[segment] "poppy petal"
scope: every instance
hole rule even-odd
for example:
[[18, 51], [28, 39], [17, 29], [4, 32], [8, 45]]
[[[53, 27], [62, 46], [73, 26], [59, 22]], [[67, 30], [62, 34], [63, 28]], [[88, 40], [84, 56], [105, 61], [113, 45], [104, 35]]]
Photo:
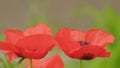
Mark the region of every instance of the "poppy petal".
[[11, 46], [12, 46], [14, 45], [4, 42], [0, 42], [0, 50], [10, 50], [11, 52]]
[[13, 52], [11, 51], [5, 51], [5, 54], [8, 56], [8, 60], [11, 61], [19, 57]]
[[[54, 55], [54, 56], [47, 58], [41, 61], [39, 60], [35, 60], [34, 58], [33, 63], [33, 68], [64, 68], [64, 66], [63, 62], [59, 56], [60, 55]], [[30, 68], [30, 63], [28, 61], [26, 64], [27, 68]], [[54, 62], [55, 62], [55, 63], [54, 64]]]
[[[45, 56], [45, 53], [47, 53], [48, 51], [51, 50], [53, 47], [54, 46], [54, 42], [52, 36], [49, 35], [46, 35], [46, 34], [36, 34], [36, 35], [31, 35], [31, 36], [28, 36], [21, 39], [16, 44], [17, 49], [21, 51], [21, 53], [26, 53], [24, 55], [26, 54], [26, 57], [28, 55], [31, 54], [29, 57], [30, 59], [33, 55], [32, 53], [35, 53], [40, 51], [45, 51], [43, 52]], [[37, 53], [38, 55], [39, 53]], [[21, 50], [22, 49], [22, 50]], [[35, 55], [35, 54], [34, 54]], [[31, 56], [31, 57], [30, 56]], [[41, 56], [40, 57], [41, 57]]]
[[106, 51], [103, 47], [95, 46], [84, 46], [82, 47], [77, 50], [77, 49], [73, 51], [71, 57], [74, 58], [80, 59], [87, 60], [93, 59], [97, 57], [109, 57], [110, 55], [110, 53]]
[[[58, 43], [62, 43], [62, 40], [72, 40], [72, 37], [70, 33], [71, 33], [71, 30], [67, 28], [62, 28], [64, 29], [61, 29], [57, 32], [55, 37], [56, 41], [55, 44], [57, 48], [62, 49], [61, 46], [62, 45]], [[73, 41], [75, 41], [74, 39]]]
[[114, 39], [113, 35], [107, 33], [101, 30], [90, 30], [86, 33], [85, 40], [90, 43], [92, 44], [90, 45], [94, 45], [103, 46], [101, 47], [108, 45], [106, 44], [110, 44], [113, 43]]
[[60, 29], [56, 34], [55, 38], [59, 38], [66, 39], [71, 39], [70, 34], [70, 32], [71, 30], [67, 28], [62, 28], [64, 29]]
[[[40, 50], [32, 51], [28, 50], [18, 47], [17, 46], [18, 50], [21, 50], [19, 56], [22, 57], [30, 58], [35, 59], [39, 59], [44, 57], [48, 52], [49, 51]], [[47, 49], [46, 48], [46, 50], [47, 50]]]
[[29, 28], [24, 31], [24, 35], [27, 36], [35, 34], [45, 34], [52, 35], [52, 31], [51, 30], [47, 25], [42, 23], [43, 24], [36, 25], [38, 26], [33, 26]]
[[103, 36], [97, 44], [98, 45], [102, 45], [100, 46], [104, 47], [108, 44], [112, 44], [114, 41], [114, 37], [111, 33], [110, 35], [107, 35]]
[[11, 43], [14, 44], [21, 38], [23, 37], [23, 33], [19, 30], [5, 30], [4, 32], [6, 36], [6, 41]]
[[62, 38], [65, 39], [69, 39], [75, 41], [82, 41], [80, 40], [84, 41], [85, 34], [86, 33], [80, 30], [76, 30], [72, 29], [72, 30], [68, 28], [63, 28], [61, 29], [56, 33], [56, 37]]
[[12, 44], [4, 42], [0, 42], [0, 50], [5, 50], [5, 53], [8, 57], [9, 61], [11, 61], [16, 58], [18, 58], [16, 54], [18, 53], [18, 52], [14, 46]]
[[[56, 34], [55, 38], [57, 39], [58, 37], [60, 39], [61, 37], [61, 40], [70, 40], [76, 42], [84, 41], [85, 33], [85, 32], [78, 30], [71, 30], [67, 28], [62, 28], [64, 29], [59, 30]], [[60, 49], [61, 49], [59, 44], [56, 42], [56, 46]]]
[[78, 30], [73, 30], [71, 31], [71, 35], [73, 39], [73, 40], [78, 41], [85, 41], [85, 32]]
[[41, 50], [46, 48], [49, 47], [53, 46], [53, 40], [52, 36], [44, 34], [35, 34], [37, 35], [33, 35], [25, 37], [19, 40], [16, 44], [16, 46], [23, 48], [26, 48], [28, 50], [36, 50], [40, 49]]
[[18, 53], [18, 51], [15, 46], [9, 43], [5, 42], [0, 42], [0, 50], [11, 51], [14, 53]]
[[74, 41], [69, 40], [65, 39], [67, 40], [64, 40], [60, 38], [57, 38], [55, 39], [59, 45], [60, 49], [64, 51], [66, 53], [64, 54], [71, 55], [71, 52], [75, 50], [76, 49], [80, 48], [81, 47], [79, 43]]
[[[64, 65], [62, 60], [59, 55], [55, 55], [53, 56], [48, 58], [41, 62], [43, 63], [45, 64], [42, 64], [43, 68], [64, 68]], [[54, 64], [54, 62], [55, 62], [55, 63]]]

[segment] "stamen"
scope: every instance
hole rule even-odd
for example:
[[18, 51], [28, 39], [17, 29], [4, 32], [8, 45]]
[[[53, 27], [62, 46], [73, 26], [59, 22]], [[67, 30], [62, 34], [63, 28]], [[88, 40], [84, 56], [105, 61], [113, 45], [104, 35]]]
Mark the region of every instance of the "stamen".
[[81, 41], [79, 42], [81, 46], [85, 46], [90, 44], [87, 42]]
[[92, 54], [87, 54], [83, 55], [84, 56], [80, 59], [86, 60], [90, 60], [94, 58]]

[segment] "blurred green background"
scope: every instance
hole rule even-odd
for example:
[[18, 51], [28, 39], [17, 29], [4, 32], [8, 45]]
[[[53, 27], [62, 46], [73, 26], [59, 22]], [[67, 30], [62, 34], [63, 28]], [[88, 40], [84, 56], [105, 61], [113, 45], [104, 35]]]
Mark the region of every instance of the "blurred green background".
[[[53, 35], [55, 35], [55, 32], [59, 29], [63, 27], [69, 27], [71, 28], [85, 30], [85, 31], [92, 28], [98, 29], [102, 29], [108, 32], [113, 34], [115, 36], [115, 40], [114, 44], [107, 46], [106, 49], [112, 53], [110, 58], [97, 58], [93, 60], [87, 61], [83, 61], [83, 68], [120, 68], [120, 6], [120, 0], [0, 0], [0, 40], [4, 40], [4, 38], [3, 31], [6, 29], [19, 29], [23, 30], [28, 27], [34, 25], [39, 24], [37, 23], [43, 22], [47, 23], [51, 28], [53, 32]], [[46, 56], [50, 56], [56, 53], [60, 54], [65, 64], [65, 68], [80, 68], [80, 65], [79, 60], [68, 58], [70, 57], [65, 56], [65, 54], [61, 51], [56, 48], [55, 48]], [[1, 50], [0, 55], [0, 68], [24, 68], [24, 61], [23, 63], [18, 65], [17, 63], [19, 59], [13, 61], [8, 63], [7, 60], [7, 58]]]

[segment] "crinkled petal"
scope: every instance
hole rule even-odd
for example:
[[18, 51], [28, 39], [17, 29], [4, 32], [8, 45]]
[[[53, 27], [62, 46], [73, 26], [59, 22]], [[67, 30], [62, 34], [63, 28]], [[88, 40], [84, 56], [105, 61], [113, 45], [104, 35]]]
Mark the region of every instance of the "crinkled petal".
[[56, 34], [55, 38], [59, 38], [66, 39], [71, 39], [72, 41], [70, 34], [70, 32], [71, 30], [67, 28], [62, 28], [64, 29], [60, 29]]
[[0, 50], [7, 50], [11, 51], [11, 47], [13, 45], [5, 42], [0, 42]]
[[[46, 53], [44, 55], [53, 48], [54, 44], [54, 42], [52, 36], [44, 34], [35, 34], [37, 35], [33, 35], [25, 37], [19, 40], [16, 44], [17, 49], [21, 51], [22, 54], [23, 52], [22, 56], [23, 54], [26, 55], [24, 54], [29, 55], [27, 54], [31, 55], [29, 57], [27, 56], [23, 56], [29, 58], [30, 58], [34, 55], [32, 54], [37, 55], [35, 54], [39, 55], [41, 53], [35, 53], [40, 51], [42, 51], [40, 52], [45, 51], [42, 53]], [[40, 58], [42, 56], [41, 54]], [[36, 58], [35, 56], [34, 58]]]
[[6, 55], [8, 55], [9, 62], [10, 61], [11, 61], [16, 58], [18, 58], [19, 51], [11, 44], [6, 42], [0, 42], [0, 50], [4, 50]]
[[71, 52], [71, 56], [70, 57], [79, 59], [88, 60], [95, 59], [93, 58], [100, 57], [104, 57], [102, 58], [107, 57], [111, 56], [110, 55], [110, 52], [107, 52], [103, 47], [95, 46], [84, 46]]
[[6, 41], [13, 44], [17, 44], [15, 43], [24, 36], [22, 32], [23, 31], [17, 30], [5, 30], [4, 32], [6, 36]]
[[91, 44], [91, 45], [95, 45], [102, 46], [102, 47], [108, 45], [106, 44], [110, 44], [113, 43], [114, 39], [113, 35], [111, 34], [109, 34], [101, 30], [90, 30], [86, 33], [85, 40]]
[[18, 47], [17, 46], [18, 50], [22, 50], [20, 51], [20, 55], [18, 56], [22, 57], [34, 59], [40, 59], [44, 57], [48, 52], [49, 51], [40, 50], [32, 51], [28, 50]]
[[78, 41], [85, 41], [85, 32], [84, 32], [80, 30], [71, 30], [71, 38], [72, 36], [73, 40]]
[[64, 40], [61, 38], [57, 38], [55, 39], [59, 45], [60, 49], [64, 51], [66, 53], [64, 54], [70, 55], [72, 50], [73, 52], [76, 48], [77, 49], [81, 47], [79, 43], [74, 41], [72, 41], [68, 39]]
[[[71, 30], [67, 28], [60, 29], [58, 32], [56, 33], [55, 40], [56, 40], [55, 44], [57, 46], [57, 48], [62, 49], [61, 46], [64, 46], [64, 42], [66, 41], [66, 42], [68, 42], [67, 44], [69, 43], [70, 44], [68, 41], [70, 40], [70, 41], [75, 41], [75, 40], [73, 40], [72, 36], [73, 36], [73, 33], [71, 33]], [[68, 46], [68, 45], [65, 45], [65, 46]], [[63, 40], [64, 40], [64, 41]], [[66, 43], [65, 43], [66, 44]], [[62, 44], [62, 45], [61, 45]], [[76, 47], [76, 46], [75, 46]]]
[[52, 31], [51, 30], [46, 24], [43, 23], [36, 26], [33, 26], [29, 28], [28, 28], [24, 31], [24, 35], [27, 36], [35, 34], [45, 34], [52, 35]]

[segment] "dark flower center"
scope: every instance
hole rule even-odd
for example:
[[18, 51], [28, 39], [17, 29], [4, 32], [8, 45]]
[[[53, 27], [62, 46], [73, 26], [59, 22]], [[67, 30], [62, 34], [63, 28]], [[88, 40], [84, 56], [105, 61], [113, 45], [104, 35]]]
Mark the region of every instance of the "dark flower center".
[[90, 44], [89, 43], [84, 41], [81, 41], [79, 42], [81, 46], [85, 46]]
[[94, 58], [95, 57], [91, 54], [87, 54], [83, 55], [84, 56], [80, 59], [86, 60], [90, 60]]

